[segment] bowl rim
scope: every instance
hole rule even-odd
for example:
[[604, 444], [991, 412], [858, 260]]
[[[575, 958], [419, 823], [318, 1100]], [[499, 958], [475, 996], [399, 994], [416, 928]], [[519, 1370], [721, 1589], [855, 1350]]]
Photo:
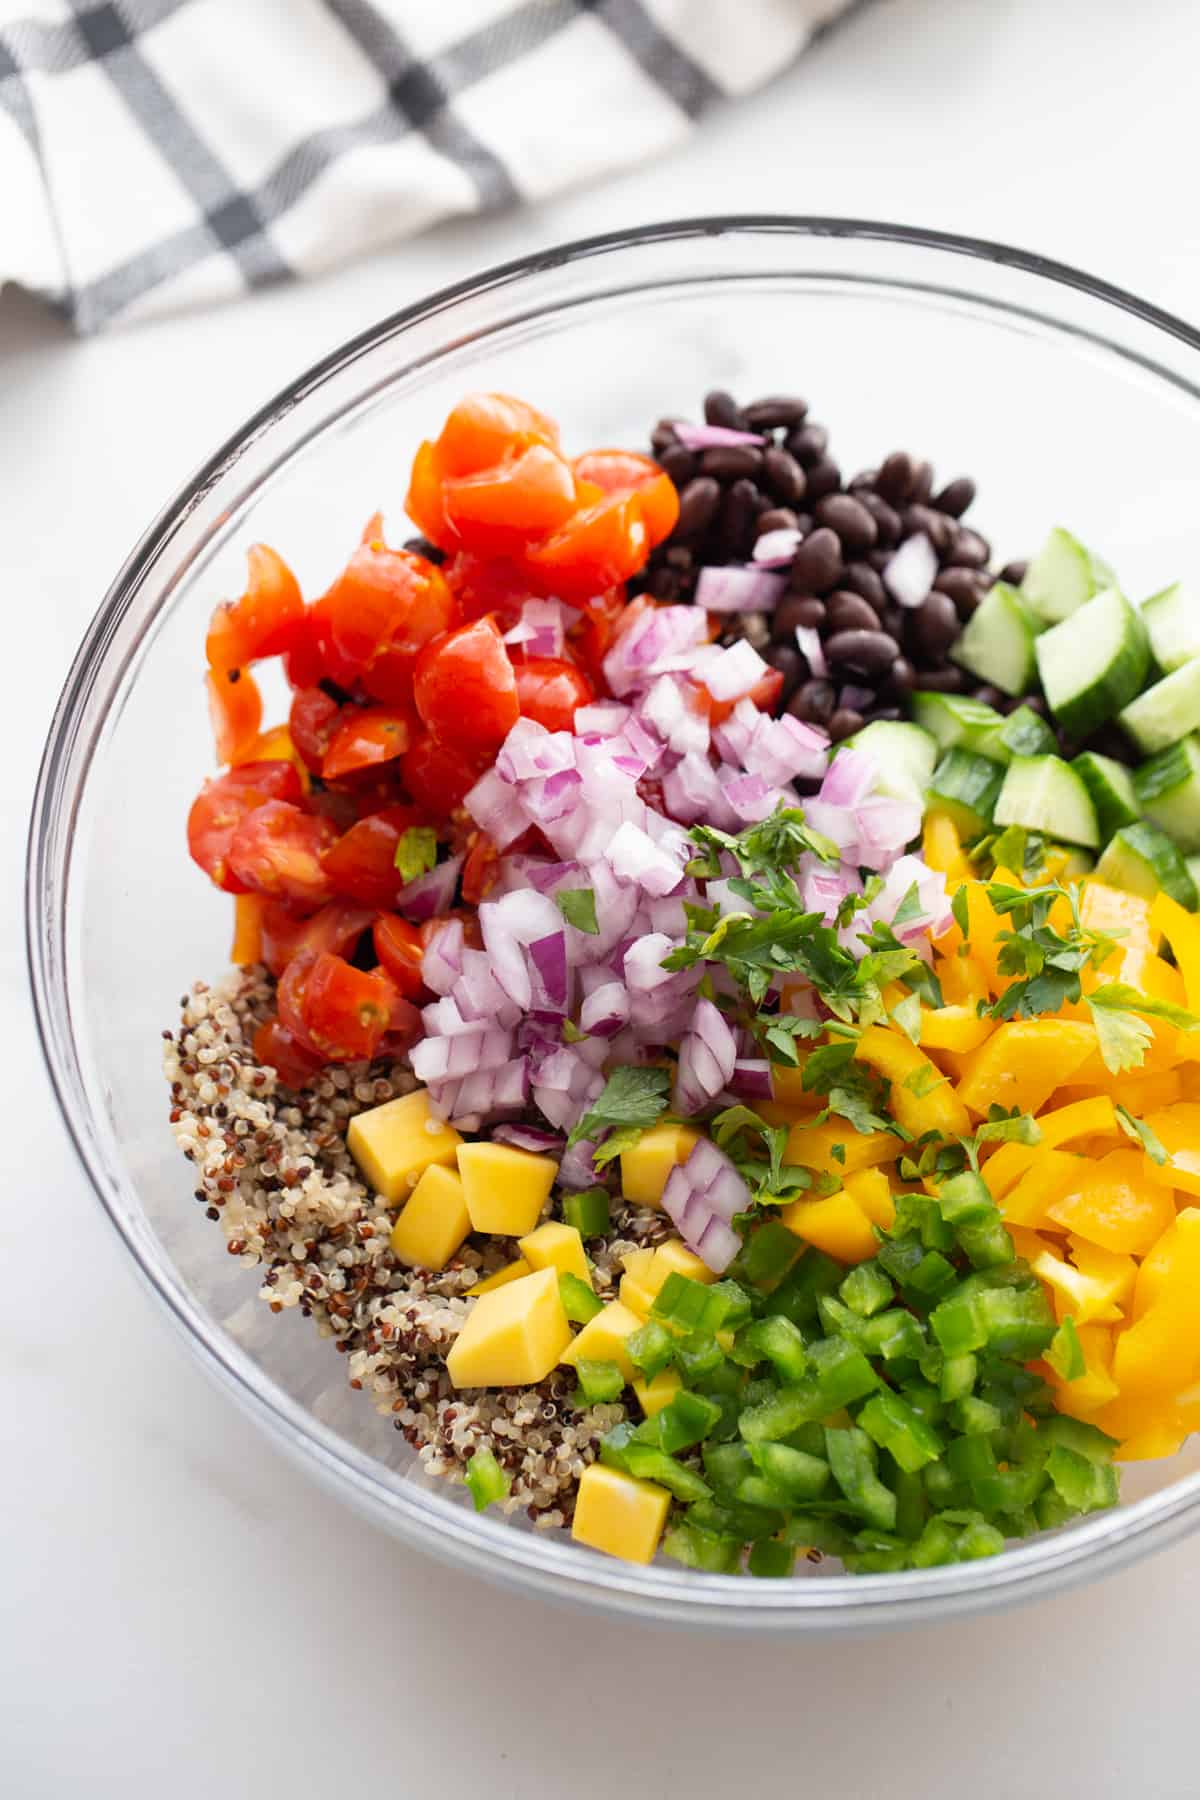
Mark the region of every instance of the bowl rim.
[[[71, 663], [49, 726], [31, 807], [26, 866], [26, 953], [38, 1040], [63, 1122], [90, 1185], [151, 1294], [179, 1328], [204, 1368], [292, 1458], [410, 1544], [472, 1573], [550, 1598], [670, 1623], [764, 1631], [865, 1630], [1011, 1603], [1107, 1572], [1186, 1533], [1200, 1521], [1200, 1472], [1185, 1476], [1157, 1493], [985, 1561], [924, 1571], [773, 1583], [651, 1567], [636, 1570], [482, 1515], [393, 1477], [387, 1466], [320, 1423], [257, 1370], [252, 1358], [221, 1330], [207, 1330], [165, 1268], [152, 1267], [118, 1203], [119, 1193], [76, 1116], [69, 1067], [59, 1062], [53, 898], [46, 849], [52, 808], [73, 828], [82, 786], [72, 795], [59, 788], [85, 701], [97, 682], [112, 637], [170, 535], [249, 445], [308, 396], [367, 351], [469, 298], [605, 254], [705, 238], [775, 236], [882, 243], [998, 264], [1108, 304], [1199, 352], [1200, 329], [1121, 287], [1049, 257], [974, 236], [839, 216], [749, 213], [684, 218], [586, 236], [496, 264], [389, 313], [320, 357], [257, 409], [162, 506], [110, 583]], [[1105, 347], [1200, 397], [1200, 387], [1137, 351], [1104, 339]], [[1019, 317], [1025, 309], [1006, 300], [989, 303]], [[92, 737], [109, 714], [110, 692]], [[959, 297], [984, 298], [964, 288]]]

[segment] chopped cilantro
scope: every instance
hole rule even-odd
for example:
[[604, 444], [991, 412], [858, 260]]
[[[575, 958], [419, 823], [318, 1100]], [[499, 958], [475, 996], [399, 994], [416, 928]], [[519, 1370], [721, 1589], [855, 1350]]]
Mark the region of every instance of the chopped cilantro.
[[555, 896], [558, 906], [568, 924], [588, 934], [595, 935], [599, 934], [594, 890], [590, 888], [560, 890]]
[[1169, 1002], [1151, 997], [1126, 983], [1110, 982], [1093, 991], [1086, 999], [1096, 1029], [1102, 1060], [1114, 1074], [1142, 1065], [1146, 1048], [1152, 1038], [1152, 1028], [1146, 1020], [1159, 1019], [1186, 1031], [1200, 1027], [1200, 1017]]
[[768, 1204], [792, 1192], [808, 1189], [812, 1182], [812, 1172], [784, 1161], [789, 1135], [789, 1127], [769, 1125], [748, 1107], [737, 1104], [716, 1115], [709, 1128], [719, 1148], [731, 1159], [750, 1188], [756, 1204]]
[[1121, 1128], [1130, 1139], [1141, 1144], [1154, 1163], [1161, 1166], [1167, 1162], [1167, 1151], [1157, 1135], [1145, 1120], [1134, 1117], [1125, 1106], [1117, 1103], [1115, 1110], [1118, 1122]]
[[891, 1018], [893, 1022], [909, 1039], [915, 1046], [920, 1044], [922, 1015], [920, 997], [914, 993], [910, 993], [892, 1009]]
[[910, 1092], [918, 1099], [923, 1098], [949, 1079], [930, 1063], [914, 1070], [902, 1083], [905, 1090]]
[[437, 837], [433, 828], [413, 825], [402, 833], [396, 846], [393, 863], [405, 883], [412, 881], [435, 866], [437, 859]]
[[[619, 1148], [628, 1148], [641, 1132], [655, 1124], [666, 1107], [670, 1088], [670, 1072], [664, 1068], [621, 1065], [612, 1070], [602, 1092], [572, 1130], [568, 1141], [569, 1145], [597, 1139], [605, 1132], [624, 1130], [635, 1134]], [[613, 1150], [611, 1137], [596, 1155], [597, 1162], [610, 1160], [620, 1150]]]

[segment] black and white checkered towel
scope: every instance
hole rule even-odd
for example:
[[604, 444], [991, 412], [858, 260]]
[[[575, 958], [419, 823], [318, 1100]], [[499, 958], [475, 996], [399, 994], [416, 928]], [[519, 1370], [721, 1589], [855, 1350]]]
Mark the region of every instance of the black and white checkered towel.
[[533, 200], [675, 146], [713, 102], [750, 91], [781, 70], [848, 0], [0, 0], [0, 276], [48, 297], [85, 333], [111, 322], [218, 300], [278, 278], [311, 273], [448, 216]]

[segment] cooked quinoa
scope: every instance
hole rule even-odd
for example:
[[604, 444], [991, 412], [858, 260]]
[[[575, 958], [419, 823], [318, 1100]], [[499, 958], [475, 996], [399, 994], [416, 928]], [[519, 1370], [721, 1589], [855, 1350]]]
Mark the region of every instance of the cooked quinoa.
[[[195, 1197], [224, 1232], [227, 1252], [261, 1273], [260, 1296], [275, 1313], [297, 1306], [347, 1359], [350, 1387], [365, 1391], [413, 1447], [427, 1472], [460, 1480], [470, 1457], [481, 1445], [491, 1450], [512, 1480], [504, 1511], [525, 1508], [536, 1525], [548, 1529], [570, 1523], [579, 1476], [596, 1455], [600, 1437], [626, 1415], [620, 1402], [577, 1411], [570, 1405], [574, 1373], [557, 1371], [535, 1387], [519, 1390], [454, 1390], [443, 1362], [471, 1307], [463, 1292], [513, 1258], [511, 1239], [473, 1238], [435, 1275], [398, 1264], [388, 1245], [393, 1213], [363, 1182], [346, 1145], [346, 1129], [353, 1115], [412, 1090], [416, 1081], [401, 1063], [328, 1067], [307, 1089], [295, 1094], [255, 1060], [250, 1047], [256, 1026], [274, 1010], [275, 981], [260, 965], [210, 985], [199, 981], [183, 999], [179, 1031], [164, 1031], [163, 1061], [171, 1095], [170, 1119], [177, 1142], [196, 1172]], [[663, 1241], [670, 1229], [658, 1212], [617, 1206], [609, 1240], [591, 1245], [598, 1295], [614, 1298], [624, 1252]]]

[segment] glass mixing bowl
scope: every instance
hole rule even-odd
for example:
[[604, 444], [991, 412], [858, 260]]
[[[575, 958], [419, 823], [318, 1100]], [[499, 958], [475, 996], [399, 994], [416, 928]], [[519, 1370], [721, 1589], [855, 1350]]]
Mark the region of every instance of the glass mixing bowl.
[[295, 1312], [273, 1317], [191, 1198], [190, 1171], [168, 1131], [159, 1037], [186, 986], [225, 967], [231, 911], [186, 857], [185, 811], [212, 756], [199, 670], [206, 619], [216, 599], [240, 591], [245, 546], [257, 539], [279, 546], [311, 596], [335, 573], [371, 510], [383, 506], [399, 537], [407, 460], [464, 389], [489, 386], [522, 394], [559, 417], [568, 445], [643, 444], [657, 415], [696, 412], [705, 389], [805, 392], [846, 468], [865, 467], [899, 444], [932, 458], [942, 478], [969, 470], [980, 483], [979, 517], [1001, 560], [1027, 553], [1059, 521], [1098, 545], [1138, 596], [1197, 566], [1194, 496], [1200, 489], [1200, 336], [1179, 321], [1075, 271], [994, 245], [870, 223], [769, 217], [685, 222], [582, 242], [486, 273], [387, 319], [307, 372], [233, 437], [156, 519], [106, 596], [74, 663], [51, 729], [33, 812], [28, 881], [29, 952], [40, 1032], [64, 1117], [100, 1199], [147, 1283], [206, 1367], [272, 1436], [344, 1498], [409, 1544], [543, 1595], [661, 1620], [766, 1631], [859, 1629], [1014, 1601], [1110, 1570], [1200, 1524], [1200, 1440], [1170, 1461], [1129, 1468], [1122, 1507], [988, 1561], [922, 1572], [852, 1578], [819, 1569], [781, 1583], [703, 1575], [672, 1565], [633, 1568], [519, 1524], [472, 1513], [463, 1489], [424, 1478], [391, 1424], [345, 1385], [345, 1365]]

